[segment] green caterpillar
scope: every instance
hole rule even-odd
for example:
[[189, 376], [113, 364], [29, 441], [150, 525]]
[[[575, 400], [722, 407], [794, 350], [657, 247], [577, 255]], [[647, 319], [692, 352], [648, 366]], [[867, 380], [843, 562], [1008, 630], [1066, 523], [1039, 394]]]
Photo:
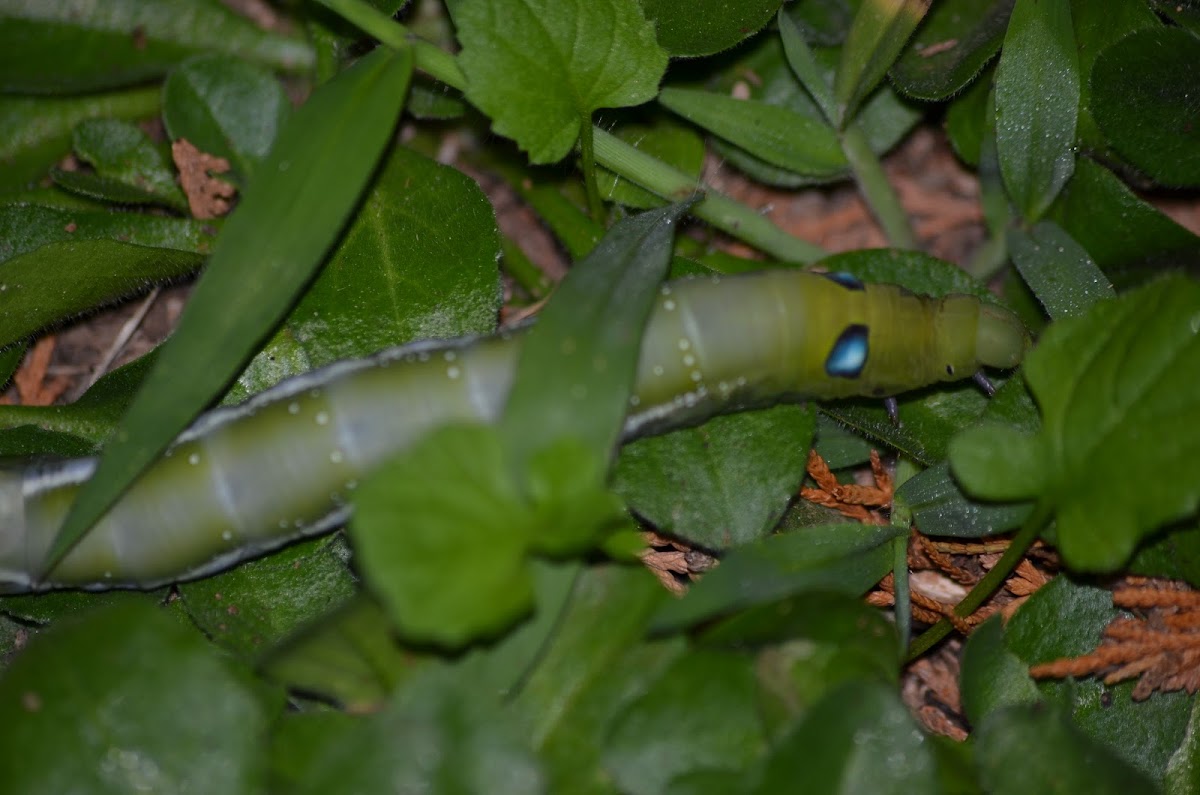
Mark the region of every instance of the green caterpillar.
[[[0, 473], [0, 593], [59, 588], [149, 587], [209, 574], [301, 536], [328, 531], [346, 519], [345, 497], [362, 477], [434, 425], [459, 420], [492, 421], [503, 408], [523, 336], [518, 332], [491, 337], [404, 346], [363, 360], [343, 362], [282, 383], [235, 408], [214, 410], [197, 421], [45, 578], [34, 580], [78, 487], [94, 470], [94, 459], [73, 460], [53, 467]], [[851, 277], [776, 270], [724, 279], [694, 279], [664, 285], [646, 331], [624, 436], [631, 438], [699, 422], [718, 413], [800, 399], [891, 395], [933, 383], [971, 377], [982, 367], [1012, 368], [1020, 362], [1030, 339], [1013, 314], [968, 296], [921, 297], [893, 285], [864, 285]]]

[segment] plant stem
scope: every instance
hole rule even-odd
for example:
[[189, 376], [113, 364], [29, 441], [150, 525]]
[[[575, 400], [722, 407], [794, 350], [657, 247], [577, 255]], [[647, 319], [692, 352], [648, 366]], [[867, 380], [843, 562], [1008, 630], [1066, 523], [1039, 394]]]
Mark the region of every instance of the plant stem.
[[[824, 257], [828, 253], [819, 247], [788, 234], [751, 208], [713, 191], [708, 191], [703, 200], [692, 208], [692, 214], [779, 259], [808, 263]], [[703, 190], [703, 186], [686, 174], [630, 145], [600, 128], [593, 132], [596, 160], [617, 174], [670, 201], [677, 201]]]
[[907, 648], [911, 633], [911, 598], [908, 563], [908, 535], [902, 535], [893, 540], [893, 585], [894, 613], [901, 654]]
[[599, 194], [596, 178], [596, 164], [593, 137], [594, 128], [589, 118], [585, 116], [582, 120], [580, 127], [579, 147], [581, 156], [581, 166], [589, 213], [593, 221], [602, 224], [605, 216], [603, 203]]
[[887, 178], [881, 162], [872, 150], [865, 134], [857, 123], [851, 123], [843, 131], [841, 137], [842, 149], [850, 163], [860, 190], [883, 229], [892, 246], [910, 249], [917, 247], [906, 213]]
[[[1051, 510], [1048, 504], [1039, 503], [1013, 539], [999, 560], [953, 610], [954, 614], [965, 618], [979, 608], [1016, 568], [1049, 519]], [[907, 662], [915, 660], [944, 638], [953, 628], [948, 619], [942, 619], [915, 640], [907, 653]]]

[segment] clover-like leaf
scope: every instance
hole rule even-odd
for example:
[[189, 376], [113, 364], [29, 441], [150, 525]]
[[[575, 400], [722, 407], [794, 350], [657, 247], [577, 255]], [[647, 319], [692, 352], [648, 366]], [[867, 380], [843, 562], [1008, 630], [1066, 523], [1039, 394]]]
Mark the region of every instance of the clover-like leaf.
[[968, 431], [951, 444], [951, 459], [956, 474], [969, 491], [987, 499], [1035, 498], [1056, 512], [1058, 545], [1069, 566], [1079, 570], [1112, 571], [1127, 560], [1138, 541], [1162, 525], [1194, 513], [1200, 500], [1200, 465], [1195, 454], [1200, 447], [1200, 395], [1194, 376], [1200, 369], [1200, 284], [1179, 275], [1155, 282], [1117, 300], [1098, 303], [1083, 316], [1054, 324], [1025, 363], [1025, 377], [1041, 409], [1044, 430], [1035, 438], [994, 426]]
[[636, 0], [500, 0], [464, 3], [454, 15], [462, 48], [458, 61], [469, 81], [467, 98], [492, 118], [495, 132], [514, 139], [536, 164], [555, 162], [566, 156], [579, 137], [582, 124], [590, 124], [591, 113], [600, 108], [638, 105], [654, 97], [668, 57], [656, 42], [653, 25], [646, 20]]

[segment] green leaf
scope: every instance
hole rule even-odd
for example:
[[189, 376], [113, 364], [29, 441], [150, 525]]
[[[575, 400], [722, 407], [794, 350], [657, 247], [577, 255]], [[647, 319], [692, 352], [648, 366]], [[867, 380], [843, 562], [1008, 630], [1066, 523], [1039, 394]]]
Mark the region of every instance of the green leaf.
[[[1190, 375], [1200, 367], [1200, 340], [1194, 331], [1200, 307], [1200, 285], [1182, 277], [1165, 278], [1119, 299], [1095, 305], [1085, 316], [1052, 324], [1024, 365], [1026, 379], [1042, 410], [1044, 431], [1035, 439], [999, 429], [965, 434], [952, 445], [951, 461], [967, 489], [978, 496], [1001, 498], [1038, 497], [1056, 510], [1058, 546], [1067, 564], [1076, 570], [1111, 571], [1126, 562], [1138, 541], [1163, 524], [1194, 513], [1200, 494], [1191, 484], [1200, 481], [1193, 452], [1200, 443], [1200, 395], [1190, 387]], [[987, 466], [959, 467], [960, 455], [978, 457], [984, 434], [994, 447]], [[1039, 479], [1017, 470], [1032, 465], [1045, 473]], [[1161, 478], [1162, 471], [1175, 473], [1168, 479]]]
[[181, 212], [186, 212], [188, 205], [185, 196], [175, 181], [175, 173], [165, 152], [159, 147], [136, 125], [114, 119], [83, 120], [74, 130], [73, 147], [79, 158], [91, 164], [94, 172], [54, 170], [53, 175], [56, 183], [70, 190], [102, 200], [127, 204], [162, 204]]
[[69, 150], [72, 130], [79, 122], [96, 117], [112, 117], [131, 120], [151, 117], [159, 111], [161, 93], [156, 86], [111, 93], [58, 98], [0, 96], [0, 161], [5, 165], [0, 171], [0, 190], [12, 190], [22, 188], [39, 179]]
[[1193, 522], [1181, 527], [1170, 529], [1141, 546], [1129, 564], [1129, 572], [1146, 576], [1187, 581], [1194, 588], [1200, 588], [1200, 527]]
[[473, 179], [407, 148], [397, 147], [387, 157], [346, 233], [314, 283], [288, 318], [287, 325], [316, 367], [416, 340], [448, 338], [494, 332], [501, 296], [500, 274], [496, 266], [498, 238], [494, 213], [488, 199]]
[[981, 167], [983, 140], [995, 134], [993, 85], [994, 81], [994, 69], [990, 65], [983, 73], [949, 104], [945, 117], [945, 129], [951, 145], [958, 157], [971, 166]]
[[653, 25], [646, 20], [635, 0], [507, 0], [501, 3], [471, 3], [463, 5], [454, 16], [462, 50], [457, 59], [468, 80], [467, 98], [492, 119], [494, 131], [515, 140], [535, 164], [557, 162], [567, 155], [579, 137], [582, 124], [591, 124], [591, 114], [597, 109], [638, 105], [653, 98], [667, 63], [667, 55], [655, 41]]
[[214, 651], [194, 629], [165, 616], [160, 608], [137, 602], [128, 602], [59, 625], [35, 639], [0, 679], [0, 713], [5, 725], [22, 727], [0, 746], [6, 789], [24, 793], [90, 792], [99, 793], [213, 791], [241, 793], [261, 792], [265, 772], [262, 756], [269, 717], [281, 705], [281, 699], [266, 700], [245, 672]]
[[1142, 199], [1109, 170], [1088, 158], [1079, 158], [1074, 174], [1048, 213], [1076, 240], [1111, 278], [1116, 279], [1120, 272], [1129, 271], [1141, 281], [1145, 265], [1178, 267], [1200, 263], [1200, 238]]
[[203, 152], [228, 159], [239, 185], [247, 185], [270, 151], [271, 147], [290, 114], [291, 106], [282, 87], [272, 74], [261, 66], [215, 54], [193, 57], [172, 70], [163, 86], [163, 118], [171, 140], [186, 139]]
[[876, 582], [892, 567], [889, 540], [908, 533], [906, 528], [851, 524], [809, 526], [799, 531], [770, 537], [735, 549], [722, 559], [721, 565], [692, 586], [685, 598], [666, 604], [656, 615], [654, 628], [661, 631], [678, 629], [749, 606], [778, 600], [794, 594], [821, 591], [859, 595]]
[[901, 52], [909, 38], [928, 10], [930, 4], [928, 0], [863, 0], [856, 13], [845, 43], [834, 83], [834, 93], [839, 109], [838, 125], [843, 127], [855, 118], [860, 104], [878, 85]]
[[639, 0], [647, 19], [654, 24], [658, 43], [672, 56], [692, 57], [709, 55], [728, 49], [762, 29], [782, 4], [782, 0], [701, 0], [688, 3], [679, 3], [672, 0]]
[[1069, 718], [1056, 709], [1021, 705], [995, 713], [982, 723], [976, 733], [976, 756], [981, 779], [986, 791], [999, 795], [1019, 795], [1033, 791], [1050, 795], [1072, 795], [1085, 792], [1100, 795], [1131, 795], [1157, 792], [1152, 783], [1132, 767], [1112, 755], [1107, 748], [1091, 740], [1072, 724]]
[[781, 40], [788, 63], [795, 75], [821, 110], [826, 121], [834, 124], [838, 116], [837, 105], [830, 86], [814, 53], [806, 41], [799, 25], [786, 10], [781, 10], [778, 16], [778, 22]]
[[392, 622], [382, 606], [365, 594], [360, 594], [297, 633], [260, 659], [259, 666], [266, 676], [296, 691], [326, 698], [338, 704], [348, 712], [359, 714], [376, 711], [400, 683], [431, 662], [431, 656], [397, 644]]
[[906, 95], [925, 100], [947, 100], [974, 81], [1000, 49], [1015, 0], [969, 0], [969, 2], [935, 3], [889, 72], [892, 82]]
[[979, 538], [1018, 528], [1028, 518], [1032, 507], [1028, 503], [998, 504], [974, 501], [964, 494], [950, 473], [949, 463], [944, 461], [928, 468], [902, 484], [895, 494], [895, 505], [904, 507], [911, 513], [914, 523], [924, 534], [936, 536]]
[[796, 727], [775, 745], [765, 763], [760, 784], [752, 791], [761, 795], [783, 792], [861, 792], [902, 794], [936, 792], [937, 772], [928, 742], [891, 686], [869, 680], [847, 681], [831, 690], [807, 711]]
[[172, 65], [193, 54], [209, 49], [291, 71], [303, 71], [313, 65], [313, 52], [303, 40], [282, 36], [262, 29], [220, 3], [207, 0], [111, 0], [101, 3], [44, 2], [40, 0], [16, 0], [5, 4], [0, 29], [0, 90], [24, 93], [78, 93], [141, 83], [162, 76]]
[[636, 441], [623, 447], [613, 474], [613, 488], [626, 499], [632, 509], [660, 530], [709, 550], [721, 550], [763, 537], [773, 529], [804, 477], [815, 415], [809, 407], [789, 405], [716, 418], [701, 426]]
[[1150, 4], [1156, 12], [1164, 15], [1179, 25], [1200, 36], [1200, 8], [1194, 0], [1151, 0]]
[[319, 538], [292, 545], [270, 556], [249, 562], [216, 576], [177, 586], [189, 616], [215, 642], [248, 661], [254, 661], [267, 649], [349, 599], [356, 591], [356, 580], [347, 567], [349, 552], [341, 535]]
[[520, 470], [538, 450], [569, 437], [575, 437], [597, 461], [607, 465], [622, 429], [635, 374], [641, 334], [670, 261], [675, 225], [689, 205], [679, 204], [623, 220], [614, 227], [583, 262], [578, 263], [558, 288], [523, 345], [514, 382], [499, 430], [505, 441], [508, 457]]
[[203, 264], [204, 259], [200, 254], [166, 248], [154, 248], [102, 239], [52, 243], [0, 264], [0, 344], [10, 344], [65, 318], [145, 290], [148, 283], [162, 282], [192, 273]]
[[[0, 263], [56, 243], [105, 240], [140, 246], [207, 254], [213, 243], [214, 231], [210, 226], [194, 221], [161, 217], [148, 214], [88, 210], [23, 203], [0, 204]], [[63, 273], [59, 268], [56, 274], [63, 282], [88, 281], [90, 273], [85, 271]]]
[[1200, 186], [1200, 125], [1195, 121], [1200, 114], [1200, 99], [1189, 76], [1200, 74], [1200, 37], [1180, 29], [1158, 28], [1137, 31], [1105, 49], [1096, 60], [1091, 79], [1093, 111], [1101, 129], [1117, 151], [1159, 183], [1172, 186]]
[[555, 626], [512, 700], [527, 726], [531, 744], [544, 761], [553, 792], [610, 792], [611, 785], [600, 769], [600, 756], [612, 722], [619, 717], [630, 702], [647, 692], [663, 671], [684, 650], [681, 640], [642, 643], [651, 613], [669, 596], [656, 580], [640, 567], [606, 565], [587, 568], [577, 582], [565, 610], [549, 617]]
[[1078, 316], [1098, 301], [1115, 297], [1115, 293], [1109, 281], [1090, 258], [1087, 252], [1064, 230], [1052, 221], [1042, 221], [1027, 232], [1017, 229], [1009, 230], [1008, 245], [1014, 262], [1025, 282], [1035, 294], [1049, 316], [1054, 319]]
[[1187, 795], [1200, 789], [1200, 699], [1193, 703], [1192, 713], [1189, 720], [1185, 738], [1169, 762], [1164, 775], [1164, 792], [1168, 795]]
[[[1110, 687], [1094, 676], [1076, 680], [1044, 680], [1038, 684], [1043, 697], [1071, 716], [1075, 726], [1100, 746], [1105, 754], [1121, 760], [1156, 781], [1161, 781], [1173, 755], [1185, 741], [1193, 698], [1184, 692], [1158, 693], [1142, 702], [1132, 700], [1133, 681]], [[1009, 622], [1006, 629], [1006, 646], [1028, 665], [1088, 654], [1098, 646], [1106, 625], [1121, 615], [1112, 605], [1112, 595], [1108, 590], [1077, 582], [1060, 575], [1034, 593]]]
[[355, 513], [349, 528], [365, 581], [384, 603], [401, 634], [408, 640], [457, 648], [479, 637], [498, 634], [531, 608], [533, 591], [526, 560], [535, 525], [507, 469], [498, 435], [490, 428], [475, 426], [446, 426], [429, 434], [403, 454], [378, 469], [355, 493]]
[[662, 791], [674, 776], [694, 771], [744, 770], [762, 752], [765, 742], [763, 727], [755, 705], [757, 686], [751, 659], [731, 651], [695, 650], [673, 662], [639, 699], [628, 705], [614, 723], [603, 753], [604, 766], [621, 790], [636, 795], [653, 795]]
[[1080, 94], [1078, 58], [1073, 33], [1069, 0], [1017, 0], [1007, 31], [996, 77], [997, 144], [1002, 176], [1010, 197], [1027, 221], [1034, 222], [1040, 218], [1071, 175], [1075, 161], [1074, 146]]
[[741, 100], [707, 91], [666, 87], [660, 94], [659, 102], [673, 111], [772, 165], [809, 177], [827, 177], [844, 171], [848, 165], [835, 131], [822, 121], [785, 108], [753, 100]]
[[336, 792], [351, 795], [388, 792], [403, 793], [428, 792], [433, 793], [486, 792], [498, 795], [533, 795], [547, 791], [538, 760], [528, 749], [519, 728], [501, 708], [496, 695], [447, 667], [430, 667], [397, 692], [382, 711], [353, 726], [334, 733], [329, 742], [322, 742], [307, 759], [299, 759], [290, 777], [299, 784], [291, 791], [301, 795]]
[[963, 653], [960, 686], [963, 711], [972, 724], [978, 726], [993, 712], [1010, 706], [1039, 703], [1043, 700], [1034, 681], [1029, 674], [1027, 664], [1005, 646], [1004, 627], [998, 615], [981, 624], [970, 636]]
[[47, 566], [68, 550], [199, 410], [217, 394], [241, 368], [251, 350], [284, 313], [333, 242], [355, 204], [392, 132], [412, 69], [412, 54], [379, 49], [321, 88], [292, 117], [255, 182], [225, 226], [203, 278], [193, 292], [178, 329], [167, 343], [132, 407], [123, 433], [108, 447], [92, 479], [83, 486], [53, 546]]

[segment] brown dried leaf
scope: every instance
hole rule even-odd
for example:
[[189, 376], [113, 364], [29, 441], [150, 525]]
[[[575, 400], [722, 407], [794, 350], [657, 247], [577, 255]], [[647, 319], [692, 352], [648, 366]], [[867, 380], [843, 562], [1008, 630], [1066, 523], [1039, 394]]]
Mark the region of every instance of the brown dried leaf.
[[172, 144], [172, 155], [180, 174], [181, 186], [188, 200], [190, 211], [195, 218], [203, 220], [223, 216], [229, 212], [232, 197], [236, 194], [236, 187], [212, 175], [229, 172], [230, 166], [228, 160], [201, 151], [185, 139], [181, 138]]

